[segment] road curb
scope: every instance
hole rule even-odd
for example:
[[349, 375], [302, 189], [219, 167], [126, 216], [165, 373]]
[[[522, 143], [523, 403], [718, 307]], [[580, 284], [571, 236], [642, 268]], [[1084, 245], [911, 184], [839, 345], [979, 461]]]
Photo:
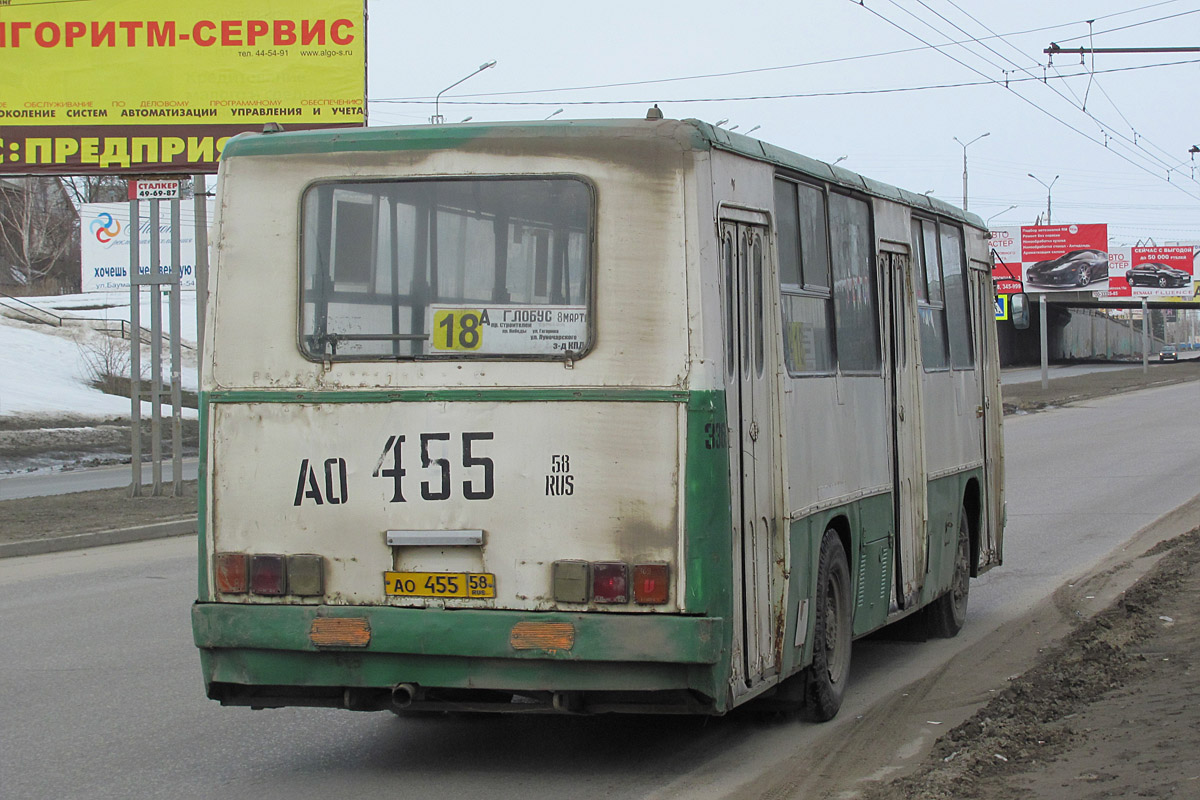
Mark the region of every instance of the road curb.
[[120, 529], [97, 531], [52, 538], [0, 543], [0, 558], [36, 555], [163, 538], [195, 534], [197, 530], [197, 519], [193, 517], [184, 519]]

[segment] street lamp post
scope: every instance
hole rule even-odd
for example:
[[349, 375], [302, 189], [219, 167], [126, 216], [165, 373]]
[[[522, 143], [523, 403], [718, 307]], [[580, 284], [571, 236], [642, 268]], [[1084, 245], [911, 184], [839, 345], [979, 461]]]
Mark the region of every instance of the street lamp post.
[[963, 150], [963, 211], [968, 210], [968, 182], [967, 159], [967, 147], [977, 141], [990, 135], [990, 131], [985, 133], [964, 144], [955, 135], [954, 140], [962, 146]]
[[1017, 204], [1013, 204], [1007, 208], [988, 217], [985, 223], [986, 226], [990, 228], [990, 224], [991, 220], [1000, 215], [1006, 213], [1011, 210], [1015, 209], [1019, 206]]
[[444, 118], [440, 113], [440, 97], [447, 91], [457, 86], [477, 74], [496, 65], [497, 61], [493, 60], [481, 65], [471, 73], [442, 90], [435, 96], [435, 113], [430, 119], [431, 124], [443, 124]]
[[1028, 177], [1030, 177], [1047, 189], [1047, 200], [1046, 225], [1051, 225], [1051, 191], [1054, 184], [1058, 179], [1058, 175], [1048, 184], [1041, 180], [1031, 173], [1027, 173]]

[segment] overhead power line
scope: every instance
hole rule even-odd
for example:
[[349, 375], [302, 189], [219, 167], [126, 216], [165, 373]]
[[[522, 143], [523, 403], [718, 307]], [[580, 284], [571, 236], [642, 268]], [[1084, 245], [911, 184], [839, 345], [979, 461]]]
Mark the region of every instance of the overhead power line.
[[[1136, 168], [1163, 180], [1193, 199], [1200, 200], [1200, 194], [1194, 194], [1178, 183], [1169, 180], [1170, 172], [1165, 166], [1166, 178], [1156, 172], [1157, 166], [1152, 167], [1137, 160], [1129, 155], [1107, 146], [1107, 142], [1099, 140], [1020, 93], [1010, 86], [1011, 81], [1003, 81], [990, 77], [980, 70], [945, 50], [947, 45], [935, 45], [871, 7], [866, 6], [864, 0], [857, 0], [856, 4], [882, 20], [922, 43], [933, 48], [956, 63], [984, 78], [990, 83], [1002, 87], [1011, 92], [1014, 96], [1060, 124], [1088, 140], [1099, 145]], [[1149, 154], [1135, 148], [1134, 155], [1140, 158], [1153, 159]], [[1093, 121], [1106, 128], [1093, 114], [1087, 114]], [[1056, 94], [1065, 99], [1063, 95], [1055, 90]], [[1080, 109], [1072, 104], [1072, 108]], [[928, 27], [934, 27], [925, 22]], [[1022, 67], [1023, 72], [1029, 72]], [[939, 31], [939, 35], [946, 36]]]
[[[533, 89], [457, 95], [464, 98], [476, 98], [557, 93], [631, 87], [732, 77], [829, 65], [921, 52], [938, 47], [933, 45], [926, 45], [865, 54], [839, 57], [814, 61], [730, 71], [634, 81], [616, 82], [565, 87]], [[958, 45], [995, 38], [1013, 37], [1046, 32], [1083, 24], [1085, 19], [1071, 22], [1033, 28], [1002, 34], [998, 34], [988, 29], [991, 36], [966, 39], [960, 42], [947, 43]], [[1171, 4], [1180, 0], [1167, 0], [1095, 18], [1095, 21], [1121, 16], [1156, 7]], [[370, 102], [424, 101], [422, 97], [377, 98]], [[1170, 18], [1164, 17], [1156, 20], [1148, 20], [1108, 31], [1101, 31], [1096, 35], [1121, 30]], [[1199, 9], [1172, 16], [1200, 13]], [[1065, 42], [1084, 37], [1074, 37], [1059, 40]]]
[[[486, 97], [495, 95], [463, 95], [454, 100], [441, 100], [443, 105], [519, 106], [598, 105], [620, 105], [654, 103], [696, 103], [731, 102], [782, 99], [794, 99], [885, 94], [996, 85], [1003, 85], [1003, 81], [984, 76], [983, 80], [875, 89], [845, 90], [788, 93], [769, 95], [754, 95], [707, 97], [690, 97], [667, 99], [656, 97], [637, 99], [597, 100], [518, 100], [504, 101], [471, 99], [477, 97]], [[1200, 59], [1185, 60], [1098, 70], [1094, 74], [1118, 73], [1195, 64], [1200, 63]], [[371, 103], [398, 105], [426, 104], [433, 101], [431, 97], [369, 99]], [[1078, 73], [1043, 77], [1035, 76], [1008, 79], [1008, 83], [1044, 82], [1048, 80], [1066, 79], [1082, 77], [1089, 73]]]

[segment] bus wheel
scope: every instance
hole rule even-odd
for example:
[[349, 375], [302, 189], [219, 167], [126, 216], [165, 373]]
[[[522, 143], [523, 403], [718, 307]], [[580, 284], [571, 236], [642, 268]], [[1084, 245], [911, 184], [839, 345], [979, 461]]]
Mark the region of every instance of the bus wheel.
[[817, 591], [815, 606], [813, 660], [809, 668], [804, 716], [813, 721], [823, 722], [833, 718], [840, 708], [849, 674], [852, 632], [851, 580], [846, 556], [836, 532], [832, 528], [825, 531], [818, 560]]
[[962, 628], [966, 618], [968, 601], [970, 572], [970, 547], [968, 518], [966, 508], [961, 508], [958, 528], [956, 553], [954, 570], [950, 589], [933, 603], [927, 610], [928, 631], [931, 636], [947, 638], [955, 636]]

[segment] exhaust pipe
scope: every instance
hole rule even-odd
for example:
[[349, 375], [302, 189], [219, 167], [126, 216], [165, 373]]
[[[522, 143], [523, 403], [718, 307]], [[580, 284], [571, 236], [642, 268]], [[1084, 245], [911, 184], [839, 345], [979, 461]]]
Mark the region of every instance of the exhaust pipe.
[[420, 699], [421, 691], [417, 685], [409, 683], [402, 683], [392, 687], [391, 700], [393, 706], [398, 709], [403, 709], [412, 705], [412, 703]]
[[552, 708], [556, 711], [562, 713], [579, 713], [583, 710], [582, 696], [577, 692], [554, 692], [552, 695]]

